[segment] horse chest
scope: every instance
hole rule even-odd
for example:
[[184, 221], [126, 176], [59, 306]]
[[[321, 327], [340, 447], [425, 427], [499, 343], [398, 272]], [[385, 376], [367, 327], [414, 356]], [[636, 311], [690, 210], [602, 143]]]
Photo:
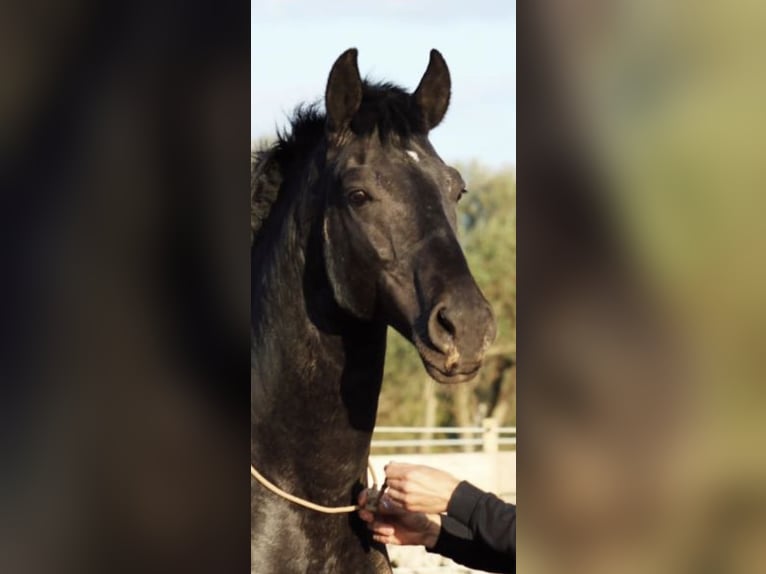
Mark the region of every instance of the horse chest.
[[261, 512], [256, 511], [252, 544], [252, 574], [390, 574], [391, 570], [384, 554], [376, 548], [370, 548], [360, 543], [359, 535], [355, 533], [349, 522], [355, 519], [347, 515], [332, 516], [319, 514], [308, 514], [300, 510], [276, 513], [269, 503], [265, 503]]

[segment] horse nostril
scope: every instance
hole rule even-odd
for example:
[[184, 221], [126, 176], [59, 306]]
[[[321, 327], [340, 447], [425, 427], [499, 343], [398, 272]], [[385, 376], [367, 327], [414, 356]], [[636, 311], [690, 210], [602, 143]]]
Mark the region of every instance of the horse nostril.
[[428, 335], [431, 342], [437, 350], [446, 353], [454, 346], [457, 333], [457, 327], [453, 317], [451, 317], [449, 312], [444, 303], [440, 303], [432, 311], [429, 317], [428, 324]]
[[440, 326], [448, 333], [450, 337], [454, 338], [455, 334], [455, 326], [449, 318], [446, 312], [446, 306], [439, 309], [437, 316], [437, 320]]

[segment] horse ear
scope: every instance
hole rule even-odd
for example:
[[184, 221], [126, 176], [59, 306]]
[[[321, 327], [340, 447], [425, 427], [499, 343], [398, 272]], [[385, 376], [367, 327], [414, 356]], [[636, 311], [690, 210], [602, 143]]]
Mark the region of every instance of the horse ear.
[[426, 71], [413, 95], [414, 100], [423, 118], [427, 130], [431, 130], [441, 122], [447, 110], [450, 101], [451, 85], [450, 72], [444, 59], [439, 51], [432, 49], [430, 53], [430, 60]]
[[357, 49], [351, 48], [340, 55], [332, 67], [328, 80], [325, 97], [328, 131], [336, 133], [341, 131], [347, 127], [358, 110], [362, 99], [362, 84], [357, 63]]

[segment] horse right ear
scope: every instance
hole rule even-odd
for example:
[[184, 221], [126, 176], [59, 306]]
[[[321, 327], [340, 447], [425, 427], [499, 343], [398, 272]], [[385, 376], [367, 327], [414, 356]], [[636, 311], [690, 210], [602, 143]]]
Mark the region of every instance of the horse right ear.
[[423, 118], [426, 130], [429, 131], [438, 125], [444, 117], [449, 105], [451, 89], [451, 82], [449, 70], [443, 57], [439, 51], [431, 49], [429, 63], [426, 71], [413, 95], [414, 100]]
[[331, 70], [328, 80], [325, 97], [325, 102], [327, 114], [327, 128], [330, 133], [338, 133], [347, 128], [359, 108], [362, 98], [362, 84], [357, 63], [357, 49], [351, 48], [339, 56]]

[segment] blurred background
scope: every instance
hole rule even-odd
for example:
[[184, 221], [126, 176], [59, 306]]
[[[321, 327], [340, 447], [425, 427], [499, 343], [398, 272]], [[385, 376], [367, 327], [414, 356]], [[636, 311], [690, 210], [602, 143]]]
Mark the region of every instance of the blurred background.
[[135, 1], [127, 4], [39, 0], [3, 2], [0, 26], [0, 421], [0, 572], [216, 572], [249, 570], [249, 481], [244, 465], [249, 450], [248, 287], [249, 87], [249, 3]]
[[763, 152], [765, 78], [761, 64], [766, 13], [754, 3], [607, 2], [602, 0], [544, 1], [519, 6], [519, 100], [519, 296], [518, 331], [523, 341], [518, 377], [518, 425], [522, 432], [517, 461], [520, 498], [518, 572], [645, 572], [766, 572], [766, 390], [762, 356], [766, 342], [764, 257], [766, 245], [762, 215], [766, 206]]

